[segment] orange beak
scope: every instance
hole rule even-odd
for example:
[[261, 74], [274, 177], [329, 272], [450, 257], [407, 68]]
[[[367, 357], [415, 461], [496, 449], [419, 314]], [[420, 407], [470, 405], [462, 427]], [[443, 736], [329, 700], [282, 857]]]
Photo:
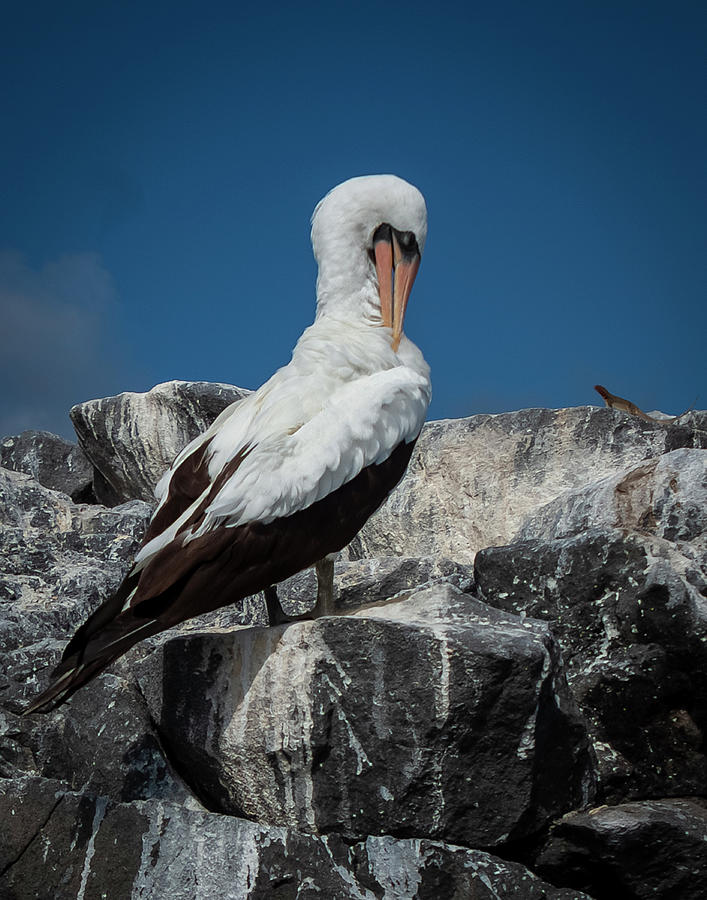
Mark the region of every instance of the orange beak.
[[397, 352], [402, 334], [405, 310], [420, 263], [419, 251], [406, 251], [401, 248], [395, 229], [386, 226], [385, 235], [374, 242], [374, 251], [383, 325], [392, 329], [392, 348]]

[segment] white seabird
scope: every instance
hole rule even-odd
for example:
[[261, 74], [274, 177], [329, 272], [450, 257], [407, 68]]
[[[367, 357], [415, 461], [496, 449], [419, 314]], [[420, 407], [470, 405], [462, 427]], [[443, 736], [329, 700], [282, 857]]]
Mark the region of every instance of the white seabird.
[[317, 566], [319, 591], [313, 616], [333, 613], [333, 556], [349, 542], [402, 478], [426, 415], [431, 393], [429, 369], [419, 349], [403, 334], [404, 313], [426, 240], [427, 220], [424, 198], [416, 188], [394, 175], [353, 177], [333, 189], [314, 209], [311, 240], [318, 265], [316, 319], [297, 341], [290, 363], [276, 372], [258, 391], [226, 408], [211, 426], [182, 450], [156, 487], [159, 502], [133, 566], [115, 594], [96, 610], [74, 635], [53, 675], [54, 681], [25, 711], [46, 711], [60, 704], [139, 641], [190, 618], [265, 590], [272, 623], [285, 620], [271, 586], [307, 567]]

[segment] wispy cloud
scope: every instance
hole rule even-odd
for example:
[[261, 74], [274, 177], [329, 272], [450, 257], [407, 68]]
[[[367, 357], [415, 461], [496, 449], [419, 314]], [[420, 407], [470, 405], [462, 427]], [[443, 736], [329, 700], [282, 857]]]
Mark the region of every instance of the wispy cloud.
[[0, 251], [0, 381], [0, 436], [31, 428], [46, 429], [69, 436], [72, 432], [67, 411], [75, 403], [109, 389], [113, 378], [106, 348], [106, 330], [117, 300], [117, 291], [112, 277], [95, 253], [68, 254], [35, 269], [17, 251]]

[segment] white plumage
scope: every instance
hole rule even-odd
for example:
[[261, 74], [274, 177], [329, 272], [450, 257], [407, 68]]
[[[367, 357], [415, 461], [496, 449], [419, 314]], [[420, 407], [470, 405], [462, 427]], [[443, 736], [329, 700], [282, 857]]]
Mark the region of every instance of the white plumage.
[[[396, 176], [371, 176], [352, 179], [335, 189], [319, 203], [313, 216], [312, 241], [320, 269], [317, 285], [318, 314], [315, 323], [304, 331], [294, 350], [291, 362], [276, 372], [259, 390], [228, 408], [211, 428], [183, 450], [158, 485], [156, 496], [164, 503], [173, 471], [190, 455], [210, 439], [209, 474], [213, 479], [234, 456], [245, 447], [254, 448], [212, 501], [200, 526], [186, 536], [187, 541], [219, 525], [236, 526], [255, 521], [267, 523], [307, 507], [355, 477], [364, 467], [383, 461], [400, 442], [418, 437], [431, 397], [429, 368], [418, 348], [404, 336], [396, 353], [391, 346], [390, 330], [382, 325], [375, 270], [364, 251], [376, 226], [384, 222], [415, 232], [421, 250], [426, 237], [426, 211], [421, 193]], [[174, 526], [152, 540], [136, 556], [141, 567], [169, 542], [204, 496], [200, 496]]]

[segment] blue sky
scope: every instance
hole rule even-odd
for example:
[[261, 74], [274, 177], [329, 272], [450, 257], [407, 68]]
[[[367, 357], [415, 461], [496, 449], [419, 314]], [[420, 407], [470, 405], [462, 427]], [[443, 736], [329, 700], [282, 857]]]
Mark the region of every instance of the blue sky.
[[3, 9], [0, 43], [2, 201], [0, 207], [0, 433], [39, 428], [71, 435], [67, 412], [72, 403], [175, 378], [222, 381], [255, 388], [289, 358], [293, 344], [313, 316], [315, 267], [309, 242], [309, 217], [316, 202], [331, 186], [353, 175], [391, 171], [417, 184], [428, 200], [430, 236], [406, 317], [406, 331], [422, 348], [434, 372], [432, 418], [602, 402], [591, 388], [596, 381], [645, 408], [679, 412], [699, 395], [705, 405], [707, 124], [707, 4], [678, 2], [336, 3], [28, 2]]

